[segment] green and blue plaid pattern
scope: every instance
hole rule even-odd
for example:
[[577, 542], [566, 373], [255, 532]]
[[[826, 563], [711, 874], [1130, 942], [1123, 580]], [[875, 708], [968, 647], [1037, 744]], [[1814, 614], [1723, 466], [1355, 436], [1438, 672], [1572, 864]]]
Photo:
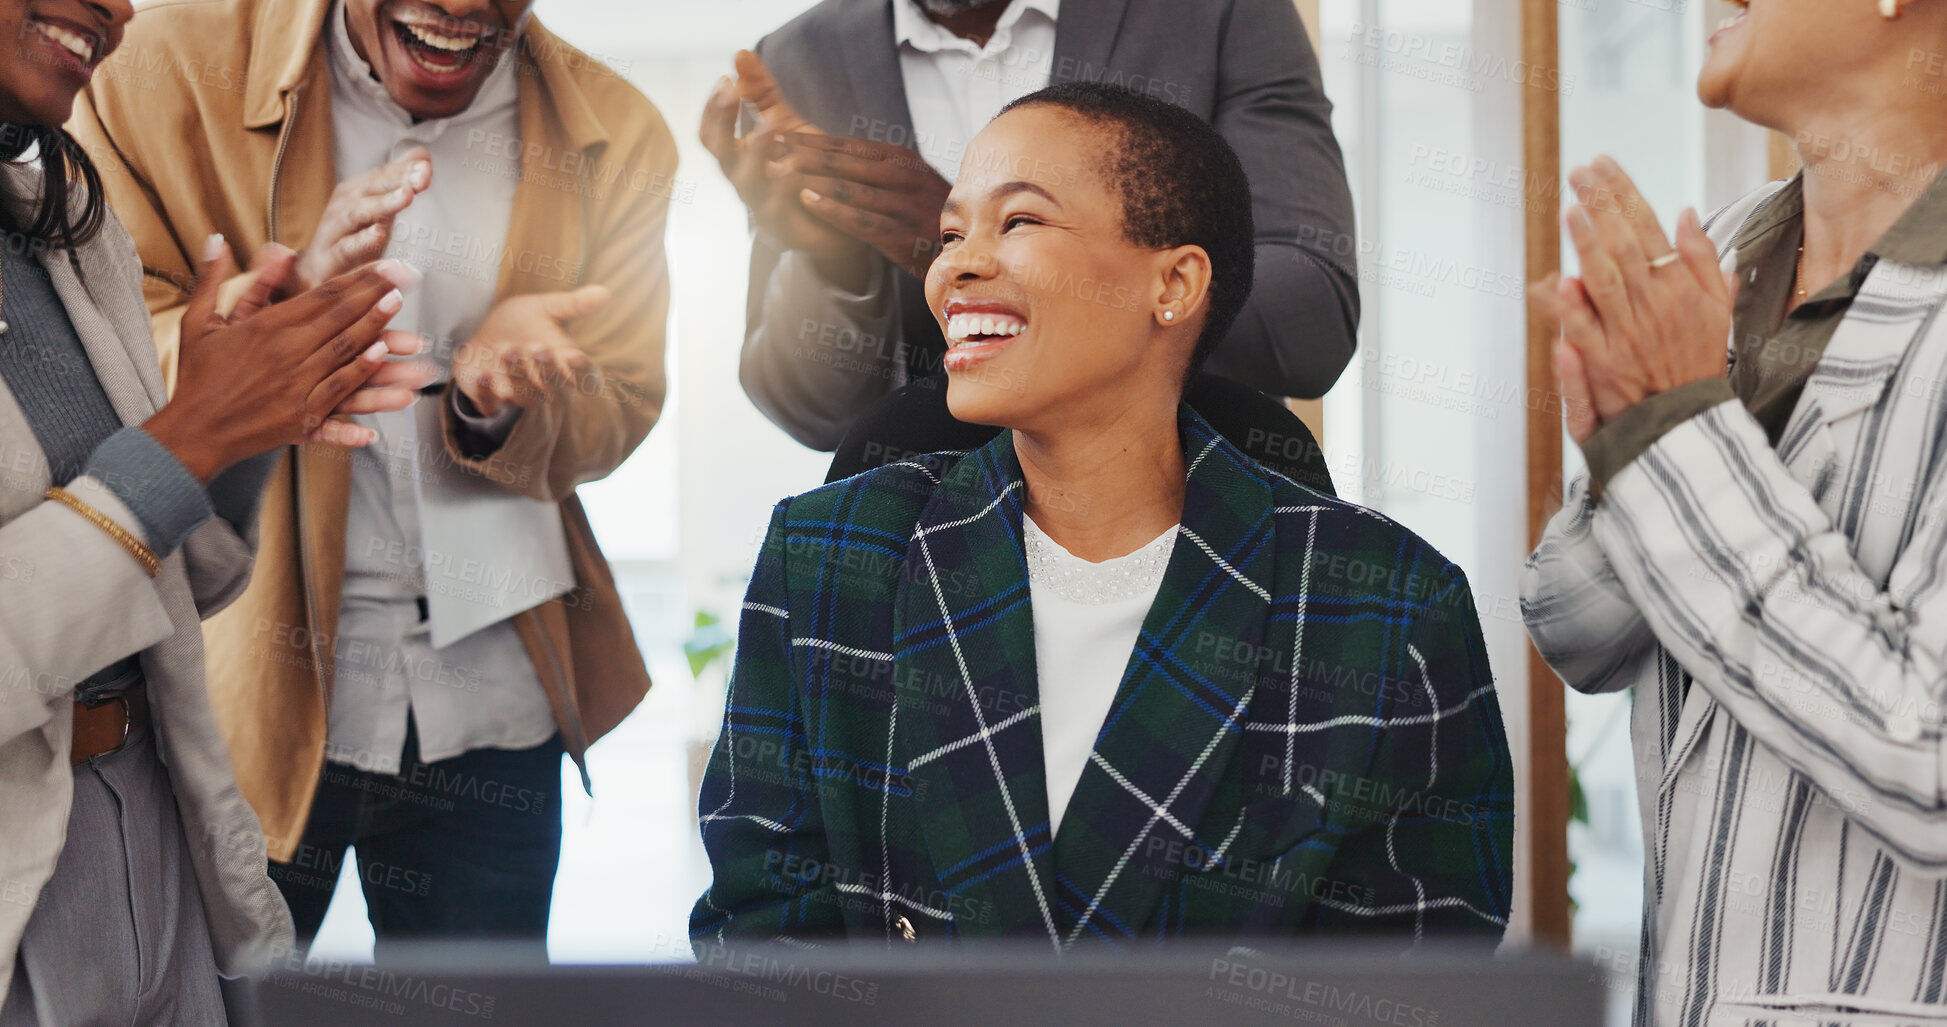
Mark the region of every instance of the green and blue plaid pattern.
[[1024, 484], [1009, 432], [974, 454], [943, 454], [892, 465], [781, 503], [775, 512], [745, 604], [724, 724], [702, 787], [699, 820], [715, 879], [692, 913], [693, 942], [1039, 937], [1059, 952], [1081, 941], [1392, 932], [1415, 941], [1429, 933], [1501, 935], [1511, 904], [1513, 800], [1510, 758], [1476, 613], [1463, 573], [1420, 539], [1382, 516], [1266, 473], [1186, 409], [1180, 427], [1190, 466], [1180, 533], [1164, 580], [1057, 837], [1049, 835], [1030, 594], [1022, 537]]

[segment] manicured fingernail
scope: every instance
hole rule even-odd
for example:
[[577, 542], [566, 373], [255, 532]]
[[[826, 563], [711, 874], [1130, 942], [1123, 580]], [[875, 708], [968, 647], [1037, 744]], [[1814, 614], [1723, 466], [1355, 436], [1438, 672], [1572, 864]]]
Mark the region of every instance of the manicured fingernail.
[[430, 164], [422, 161], [414, 163], [410, 170], [410, 178], [412, 185], [416, 188], [423, 189], [429, 181], [431, 172]]
[[207, 263], [218, 259], [222, 252], [224, 244], [224, 236], [220, 233], [214, 233], [207, 238], [205, 247], [203, 260]]
[[373, 343], [362, 355], [364, 360], [378, 362], [384, 360], [388, 352], [388, 348], [383, 341]]
[[396, 314], [403, 304], [403, 295], [400, 290], [395, 288], [384, 296], [376, 305], [378, 310], [388, 315]]
[[388, 258], [377, 265], [375, 270], [402, 291], [411, 291], [423, 279], [423, 275], [410, 265], [398, 259]]
[[815, 203], [820, 201], [824, 198], [818, 193], [808, 188], [802, 191], [802, 196], [805, 202], [810, 203]]

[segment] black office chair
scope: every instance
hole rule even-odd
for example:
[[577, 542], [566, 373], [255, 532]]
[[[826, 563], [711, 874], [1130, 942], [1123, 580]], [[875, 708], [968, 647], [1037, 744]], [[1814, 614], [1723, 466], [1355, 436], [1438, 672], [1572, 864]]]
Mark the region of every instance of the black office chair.
[[[919, 454], [980, 448], [995, 437], [1000, 429], [958, 421], [947, 411], [945, 378], [933, 375], [892, 392], [860, 417], [837, 447], [826, 481], [835, 482]], [[1327, 495], [1337, 496], [1322, 449], [1306, 425], [1285, 405], [1236, 381], [1203, 373], [1191, 381], [1184, 400], [1218, 432], [1262, 466]]]

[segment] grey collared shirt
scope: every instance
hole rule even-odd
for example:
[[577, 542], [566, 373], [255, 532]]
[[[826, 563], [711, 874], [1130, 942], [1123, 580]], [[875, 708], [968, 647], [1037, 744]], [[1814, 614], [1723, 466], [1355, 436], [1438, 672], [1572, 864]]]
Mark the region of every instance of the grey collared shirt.
[[[437, 646], [427, 611], [451, 581], [427, 569], [483, 556], [439, 531], [426, 531], [428, 502], [449, 499], [473, 484], [447, 460], [440, 432], [441, 402], [454, 403], [450, 387], [442, 401], [425, 400], [408, 410], [358, 419], [379, 431], [376, 445], [352, 453], [344, 580], [326, 757], [374, 772], [398, 771], [409, 711], [416, 725], [422, 761], [432, 762], [482, 748], [521, 749], [542, 744], [557, 730], [552, 708], [513, 622], [504, 619]], [[393, 324], [429, 337], [435, 359], [446, 365], [491, 309], [517, 180], [480, 161], [477, 141], [492, 138], [502, 148], [518, 137], [518, 89], [513, 52], [503, 56], [468, 109], [450, 118], [416, 121], [392, 100], [351, 45], [340, 2], [329, 17], [325, 46], [331, 63], [335, 170], [341, 181], [402, 157], [416, 145], [432, 154], [434, 183], [396, 220], [388, 255], [407, 260], [426, 275]], [[519, 413], [488, 421], [454, 407], [475, 434], [503, 439]], [[511, 537], [499, 543], [508, 551], [528, 541]]]

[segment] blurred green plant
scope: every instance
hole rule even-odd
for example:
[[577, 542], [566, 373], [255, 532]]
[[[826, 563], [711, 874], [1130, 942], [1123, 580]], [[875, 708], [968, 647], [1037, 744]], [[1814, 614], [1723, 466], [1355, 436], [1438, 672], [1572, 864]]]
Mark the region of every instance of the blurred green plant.
[[[1570, 823], [1580, 823], [1587, 827], [1591, 824], [1587, 797], [1581, 779], [1579, 762], [1568, 767], [1568, 778], [1570, 811]], [[1572, 889], [1569, 896], [1570, 912], [1572, 916], [1579, 911], [1579, 903], [1575, 900]], [[1571, 857], [1568, 866], [1569, 879], [1573, 881], [1577, 868], [1576, 861]]]
[[683, 649], [693, 676], [700, 679], [708, 668], [717, 662], [730, 656], [735, 646], [735, 638], [718, 615], [699, 610], [695, 615], [694, 631], [683, 643]]
[[[1596, 739], [1590, 744], [1580, 759], [1572, 760], [1568, 768], [1569, 810], [1570, 824], [1580, 823], [1586, 828], [1591, 827], [1592, 823], [1587, 795], [1582, 782], [1582, 766], [1603, 743], [1618, 723], [1626, 723], [1626, 717], [1613, 711], [1598, 731]], [[1579, 910], [1579, 903], [1574, 899], [1572, 889], [1569, 899], [1571, 916]], [[1573, 881], [1577, 868], [1576, 862], [1571, 858], [1568, 867], [1570, 880]]]

